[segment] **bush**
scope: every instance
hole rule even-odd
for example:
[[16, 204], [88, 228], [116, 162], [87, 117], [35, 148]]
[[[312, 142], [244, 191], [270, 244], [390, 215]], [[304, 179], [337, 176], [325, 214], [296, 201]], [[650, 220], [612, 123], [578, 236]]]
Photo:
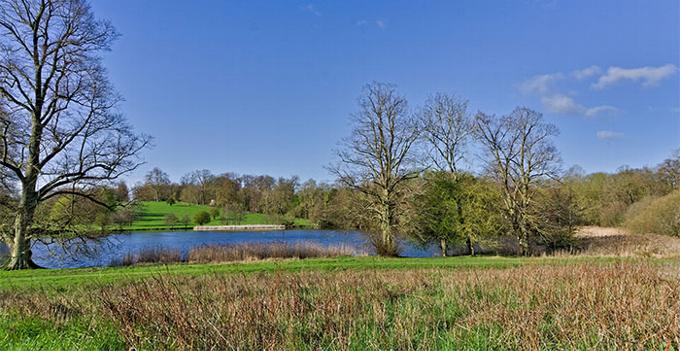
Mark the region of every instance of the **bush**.
[[202, 211], [195, 214], [194, 218], [194, 222], [198, 225], [203, 225], [209, 223], [211, 220], [211, 214], [206, 211]]
[[676, 190], [668, 195], [656, 198], [647, 198], [632, 206], [626, 213], [625, 227], [635, 233], [650, 233], [677, 236], [680, 236], [680, 190]]
[[182, 224], [186, 226], [190, 225], [191, 221], [190, 217], [188, 214], [184, 214], [180, 217], [179, 222]]
[[283, 225], [287, 227], [293, 226], [294, 224], [294, 220], [292, 217], [284, 215], [272, 214], [271, 215], [267, 215], [267, 220], [270, 224], [274, 224]]
[[165, 215], [164, 221], [167, 226], [174, 227], [179, 221], [179, 220], [175, 214], [171, 213], [168, 213], [170, 214]]
[[100, 227], [101, 230], [104, 231], [108, 225], [109, 226], [111, 223], [111, 217], [109, 213], [103, 212], [101, 212], [96, 215], [95, 220], [95, 224]]

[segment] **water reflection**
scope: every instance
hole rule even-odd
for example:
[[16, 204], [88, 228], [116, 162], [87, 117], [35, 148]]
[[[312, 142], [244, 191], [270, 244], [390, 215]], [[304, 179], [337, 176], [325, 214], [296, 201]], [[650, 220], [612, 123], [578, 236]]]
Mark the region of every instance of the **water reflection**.
[[[127, 254], [138, 252], [145, 249], [164, 248], [179, 250], [185, 256], [190, 249], [203, 245], [265, 242], [283, 242], [292, 244], [304, 242], [309, 242], [329, 246], [343, 245], [352, 247], [359, 251], [373, 254], [367, 236], [360, 232], [353, 232], [322, 230], [286, 230], [288, 231], [226, 233], [222, 232], [140, 232], [111, 235], [102, 240], [74, 241], [69, 243], [65, 249], [59, 245], [50, 245], [44, 242], [35, 242], [33, 246], [33, 253], [35, 262], [42, 266], [50, 268], [68, 268], [102, 266], [106, 266], [115, 260], [119, 260]], [[401, 241], [402, 255], [410, 257], [422, 257], [431, 256], [436, 253], [436, 248], [420, 248], [406, 241]]]

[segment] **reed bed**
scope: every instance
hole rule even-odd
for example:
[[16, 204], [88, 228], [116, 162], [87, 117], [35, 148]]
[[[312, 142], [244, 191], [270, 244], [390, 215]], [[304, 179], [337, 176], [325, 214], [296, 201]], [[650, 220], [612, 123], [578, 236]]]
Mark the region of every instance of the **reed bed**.
[[103, 325], [112, 325], [126, 347], [141, 350], [315, 350], [320, 349], [337, 350], [528, 349], [594, 349], [623, 350], [653, 349], [664, 350], [680, 348], [680, 284], [678, 277], [649, 264], [628, 262], [606, 265], [526, 266], [512, 269], [371, 271], [365, 270], [334, 272], [268, 273], [242, 275], [212, 275], [196, 277], [160, 276], [151, 279], [64, 295], [0, 293], [0, 313], [12, 313], [47, 320], [59, 326], [78, 321], [86, 326], [94, 334]]
[[299, 259], [312, 258], [321, 258], [351, 256], [359, 254], [355, 249], [348, 246], [326, 246], [309, 242], [298, 243], [292, 244], [280, 242], [273, 243], [249, 243], [203, 246], [191, 249], [186, 260], [191, 263], [205, 263], [239, 261], [248, 261], [275, 258], [295, 258]]
[[149, 248], [141, 250], [135, 253], [129, 252], [121, 259], [112, 261], [109, 266], [129, 266], [141, 264], [165, 264], [183, 262], [180, 250], [160, 247], [155, 248]]
[[316, 258], [324, 258], [366, 255], [351, 247], [342, 245], [334, 246], [327, 246], [309, 242], [304, 242], [292, 244], [280, 242], [268, 243], [256, 243], [225, 244], [201, 246], [191, 249], [187, 255], [183, 256], [179, 250], [159, 247], [155, 248], [145, 249], [135, 253], [130, 252], [120, 259], [112, 260], [109, 266], [129, 266], [141, 264], [165, 264], [186, 262], [191, 263], [215, 263], [239, 261], [252, 261], [257, 260], [293, 258], [297, 259]]

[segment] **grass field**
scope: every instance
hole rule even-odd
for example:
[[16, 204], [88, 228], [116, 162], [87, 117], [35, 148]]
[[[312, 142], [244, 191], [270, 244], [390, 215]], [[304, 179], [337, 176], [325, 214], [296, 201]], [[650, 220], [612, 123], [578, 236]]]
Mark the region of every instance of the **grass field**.
[[680, 285], [677, 259], [597, 257], [580, 256], [533, 258], [487, 257], [422, 258], [412, 259], [361, 257], [322, 259], [261, 261], [248, 263], [153, 266], [114, 268], [0, 272], [0, 349], [91, 350], [123, 350], [133, 347], [139, 350], [243, 349], [276, 350], [391, 350], [580, 349], [676, 349], [680, 344]]
[[610, 262], [614, 258], [575, 258], [571, 259], [555, 258], [522, 258], [500, 257], [404, 258], [385, 258], [368, 256], [370, 257], [348, 257], [328, 259], [282, 260], [270, 260], [238, 263], [216, 264], [184, 264], [72, 269], [21, 271], [0, 271], [0, 289], [47, 288], [68, 289], [85, 285], [93, 285], [154, 277], [158, 275], [171, 275], [194, 276], [209, 274], [221, 274], [267, 272], [332, 271], [358, 270], [409, 269], [424, 269], [443, 268], [448, 269], [471, 268], [505, 268], [528, 264], [566, 264], [580, 261], [595, 262]]
[[[202, 211], [210, 212], [212, 208], [210, 206], [189, 204], [180, 202], [172, 205], [165, 202], [143, 201], [141, 204], [140, 216], [129, 226], [124, 227], [124, 230], [133, 231], [167, 230], [170, 229], [191, 229], [194, 225], [193, 220], [195, 215]], [[257, 213], [247, 213], [239, 224], [247, 225], [252, 224], [274, 224], [268, 215]], [[187, 224], [181, 223], [171, 227], [165, 223], [165, 217], [169, 214], [174, 214], [179, 220], [187, 215], [191, 222]], [[302, 227], [310, 227], [310, 222], [304, 219], [295, 219], [295, 225]], [[223, 223], [218, 219], [213, 219], [206, 225], [222, 225]]]

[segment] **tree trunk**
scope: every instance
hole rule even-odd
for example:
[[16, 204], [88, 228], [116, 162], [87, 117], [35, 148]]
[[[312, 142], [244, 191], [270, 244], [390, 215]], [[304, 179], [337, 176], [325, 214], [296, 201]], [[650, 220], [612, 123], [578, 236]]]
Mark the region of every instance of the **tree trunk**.
[[378, 254], [382, 256], [396, 256], [397, 254], [396, 246], [394, 242], [391, 225], [388, 220], [383, 219], [381, 225], [380, 241], [377, 248]]
[[37, 268], [41, 268], [32, 261], [32, 254], [30, 246], [30, 235], [29, 231], [33, 222], [33, 219], [38, 202], [38, 195], [35, 190], [37, 182], [37, 177], [34, 177], [32, 172], [28, 172], [26, 181], [22, 183], [22, 190], [18, 208], [15, 215], [14, 238], [11, 248], [11, 258], [6, 268], [10, 270], [15, 270]]
[[527, 244], [525, 239], [524, 239], [523, 235], [519, 235], [521, 236], [518, 236], [519, 247], [520, 253], [519, 251], [520, 256], [528, 256], [528, 244]]
[[518, 236], [518, 240], [520, 251], [520, 255], [523, 256], [529, 256], [529, 251], [528, 236], [525, 229], [521, 228]]
[[30, 238], [28, 234], [29, 229], [29, 225], [32, 221], [34, 210], [34, 208], [23, 208], [20, 209], [16, 216], [15, 223], [15, 233], [14, 240], [11, 246], [11, 258], [6, 268], [9, 270], [15, 270], [39, 268], [42, 268], [32, 261], [32, 252], [30, 248]]
[[467, 237], [466, 240], [466, 244], [469, 256], [475, 256], [475, 251], [474, 246], [470, 237]]
[[447, 255], [447, 244], [445, 239], [441, 239], [440, 242], [441, 255], [442, 257], [446, 257]]
[[380, 237], [376, 247], [377, 254], [383, 256], [396, 256], [399, 254], [392, 230], [393, 224], [393, 209], [388, 200], [383, 200], [380, 218]]

